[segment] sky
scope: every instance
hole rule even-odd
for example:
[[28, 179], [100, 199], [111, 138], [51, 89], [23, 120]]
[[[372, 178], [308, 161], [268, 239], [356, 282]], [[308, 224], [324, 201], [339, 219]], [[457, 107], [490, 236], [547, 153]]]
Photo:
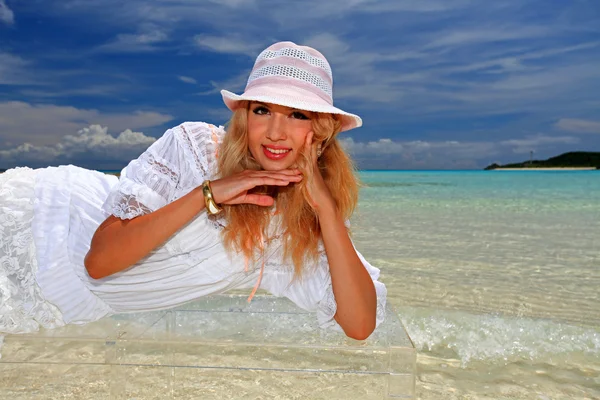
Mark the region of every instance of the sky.
[[501, 164], [529, 160], [531, 150], [535, 159], [544, 159], [570, 151], [600, 151], [600, 2], [596, 0], [298, 0], [0, 0], [0, 168], [70, 164], [96, 169], [122, 169], [168, 129], [185, 121], [202, 121], [223, 125], [230, 115], [218, 91], [224, 88], [241, 94], [258, 53], [274, 42], [287, 40], [319, 49], [331, 63], [334, 79], [334, 105], [362, 117], [364, 126], [338, 136], [361, 169], [480, 169], [494, 162]]

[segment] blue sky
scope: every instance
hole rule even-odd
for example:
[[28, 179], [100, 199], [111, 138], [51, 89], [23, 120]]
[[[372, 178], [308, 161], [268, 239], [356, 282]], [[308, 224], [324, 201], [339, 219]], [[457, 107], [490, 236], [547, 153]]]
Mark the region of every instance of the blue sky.
[[21, 165], [35, 167], [71, 163], [89, 168], [120, 169], [170, 127], [193, 119], [222, 125], [229, 115], [218, 92], [222, 88], [241, 93], [258, 52], [274, 42], [288, 40], [314, 47], [323, 52], [333, 67], [335, 105], [363, 117], [364, 126], [340, 136], [362, 169], [479, 169], [493, 162], [506, 163], [528, 159], [530, 150], [540, 159], [575, 150], [600, 151], [600, 3], [596, 0], [504, 0], [492, 1], [458, 0], [306, 0], [302, 1], [254, 0], [0, 0], [0, 169]]

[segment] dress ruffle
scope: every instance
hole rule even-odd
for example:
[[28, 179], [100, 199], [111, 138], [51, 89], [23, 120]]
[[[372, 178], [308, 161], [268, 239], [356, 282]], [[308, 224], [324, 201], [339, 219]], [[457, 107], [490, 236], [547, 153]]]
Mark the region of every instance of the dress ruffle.
[[34, 214], [34, 192], [35, 178], [38, 171], [28, 168], [15, 168], [0, 174], [0, 333], [24, 333], [37, 331], [41, 326], [45, 328], [54, 328], [65, 325], [62, 314], [57, 307], [47, 301], [36, 282], [36, 275], [38, 271], [38, 263], [31, 225]]

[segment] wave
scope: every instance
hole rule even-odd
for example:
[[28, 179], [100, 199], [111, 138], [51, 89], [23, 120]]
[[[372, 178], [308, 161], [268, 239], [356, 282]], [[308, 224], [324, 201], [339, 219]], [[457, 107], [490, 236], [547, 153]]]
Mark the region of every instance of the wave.
[[411, 307], [398, 307], [397, 311], [417, 349], [429, 352], [436, 356], [459, 359], [463, 366], [475, 361], [492, 362], [513, 362], [525, 360], [536, 362], [552, 362], [564, 357], [586, 357], [596, 358], [600, 356], [600, 329], [578, 326], [550, 320], [541, 320], [493, 315], [479, 315], [453, 310], [439, 310]]

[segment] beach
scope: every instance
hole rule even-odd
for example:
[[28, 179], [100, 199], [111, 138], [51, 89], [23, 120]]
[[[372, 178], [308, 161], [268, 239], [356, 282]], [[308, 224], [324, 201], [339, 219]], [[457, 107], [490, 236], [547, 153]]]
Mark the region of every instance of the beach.
[[398, 308], [399, 315], [418, 350], [417, 394], [422, 399], [600, 399], [600, 295], [600, 181], [595, 171], [528, 171], [490, 175], [485, 171], [407, 172], [365, 172], [361, 175], [367, 186], [361, 193], [360, 207], [353, 221], [354, 240], [367, 259], [382, 270], [382, 281], [387, 284], [389, 300]]

